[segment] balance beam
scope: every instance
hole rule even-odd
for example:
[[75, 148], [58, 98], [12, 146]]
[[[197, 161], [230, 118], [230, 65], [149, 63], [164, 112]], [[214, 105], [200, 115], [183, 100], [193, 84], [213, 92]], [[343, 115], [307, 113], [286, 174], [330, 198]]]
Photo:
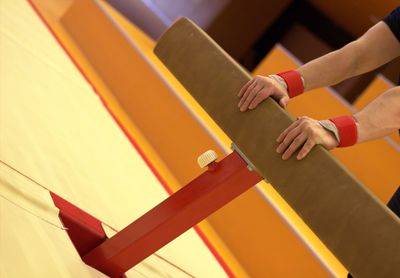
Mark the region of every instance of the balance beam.
[[323, 148], [318, 145], [303, 161], [297, 161], [294, 157], [284, 162], [275, 150], [277, 146], [276, 139], [282, 131], [292, 123], [293, 119], [272, 99], [268, 99], [256, 109], [242, 114], [237, 106], [239, 100], [237, 95], [241, 87], [252, 77], [204, 32], [188, 19], [182, 17], [162, 35], [153, 51], [203, 108], [224, 131], [264, 178], [268, 180], [272, 185], [341, 262], [356, 277], [395, 277], [400, 271], [400, 220], [374, 196], [344, 167]]

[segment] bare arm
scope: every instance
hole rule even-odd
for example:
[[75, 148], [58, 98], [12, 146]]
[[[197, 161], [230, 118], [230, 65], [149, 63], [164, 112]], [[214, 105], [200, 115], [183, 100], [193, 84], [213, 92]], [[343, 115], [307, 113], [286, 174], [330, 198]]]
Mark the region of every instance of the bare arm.
[[[379, 22], [358, 39], [338, 50], [330, 53], [301, 66], [297, 71], [304, 79], [305, 91], [324, 86], [333, 85], [345, 79], [367, 72], [384, 64], [400, 55], [400, 45], [395, 36], [384, 22]], [[357, 122], [358, 143], [382, 137], [400, 128], [400, 87], [395, 87], [382, 94], [354, 116]], [[339, 142], [334, 134], [322, 127], [318, 121], [307, 117], [301, 117], [286, 129], [277, 139], [278, 145], [277, 152], [282, 154], [283, 159], [289, 159], [297, 150], [301, 149], [297, 155], [297, 159], [303, 159], [317, 143], [328, 149], [336, 148]], [[253, 109], [266, 98], [270, 96], [279, 101], [281, 106], [285, 107], [289, 99], [286, 89], [280, 83], [273, 79], [261, 76], [257, 76], [246, 84], [239, 93], [240, 100], [239, 105], [241, 111], [245, 111], [249, 108]]]
[[400, 55], [400, 45], [396, 38], [387, 25], [383, 22], [379, 22], [367, 31], [363, 36], [340, 49], [327, 54], [321, 57], [311, 61], [296, 70], [303, 76], [305, 83], [305, 91], [324, 86], [333, 85], [351, 77], [359, 75], [372, 70], [386, 63]]
[[357, 121], [358, 137], [358, 143], [382, 137], [389, 134], [394, 131], [400, 129], [400, 85], [387, 91], [375, 99], [359, 112], [354, 115], [354, 117]]
[[[304, 79], [305, 91], [320, 87], [332, 85], [346, 79], [372, 70], [384, 64], [400, 55], [400, 45], [396, 38], [387, 25], [383, 22], [379, 22], [371, 28], [361, 37], [338, 50], [334, 51], [314, 60], [313, 60], [297, 69]], [[274, 98], [284, 109], [289, 101], [287, 90], [274, 80], [263, 76], [256, 76], [243, 87], [238, 95], [240, 99], [239, 104], [240, 110], [244, 112], [248, 109], [254, 109], [263, 101], [269, 97]]]
[[[400, 87], [398, 86], [387, 91], [374, 100], [359, 112], [353, 116], [357, 121], [358, 138], [357, 143], [359, 143], [379, 138], [389, 134], [394, 131], [400, 129]], [[289, 159], [297, 150], [301, 149], [296, 159], [303, 159], [311, 150], [317, 144], [324, 146], [328, 150], [335, 148], [339, 144], [332, 133], [322, 128], [318, 121], [307, 117], [301, 117], [287, 128], [278, 138], [277, 141], [279, 144], [277, 152], [282, 154], [282, 159]]]

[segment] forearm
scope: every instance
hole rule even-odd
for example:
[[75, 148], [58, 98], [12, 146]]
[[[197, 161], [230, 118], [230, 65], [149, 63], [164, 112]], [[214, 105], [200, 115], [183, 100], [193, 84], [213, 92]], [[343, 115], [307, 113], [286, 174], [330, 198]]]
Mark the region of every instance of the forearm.
[[370, 71], [384, 64], [400, 55], [400, 45], [396, 38], [384, 22], [379, 22], [365, 33], [363, 36], [340, 49], [327, 54], [309, 62], [297, 69], [304, 79], [305, 91], [320, 87], [333, 85], [351, 77]]
[[311, 61], [298, 68], [297, 70], [304, 79], [304, 91], [306, 91], [321, 87], [333, 85], [353, 76], [354, 76], [356, 60], [356, 49], [353, 42], [338, 50], [329, 53], [321, 57]]
[[387, 91], [381, 95], [356, 114], [354, 116], [357, 122], [358, 136], [358, 143], [379, 138], [389, 134], [394, 131], [400, 129], [400, 87], [398, 86]]

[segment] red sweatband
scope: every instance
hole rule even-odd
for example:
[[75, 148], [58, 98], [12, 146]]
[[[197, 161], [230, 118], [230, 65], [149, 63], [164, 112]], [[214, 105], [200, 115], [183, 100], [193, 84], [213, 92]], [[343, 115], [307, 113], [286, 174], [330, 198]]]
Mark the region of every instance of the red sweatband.
[[288, 89], [289, 97], [292, 98], [304, 92], [304, 87], [303, 82], [300, 75], [297, 71], [291, 70], [287, 71], [281, 72], [276, 74], [281, 77], [282, 77], [287, 85]]
[[351, 116], [345, 115], [347, 116], [341, 116], [330, 119], [329, 120], [334, 123], [338, 130], [340, 139], [340, 143], [337, 147], [344, 147], [351, 146], [357, 143], [358, 135], [356, 123], [354, 118]]

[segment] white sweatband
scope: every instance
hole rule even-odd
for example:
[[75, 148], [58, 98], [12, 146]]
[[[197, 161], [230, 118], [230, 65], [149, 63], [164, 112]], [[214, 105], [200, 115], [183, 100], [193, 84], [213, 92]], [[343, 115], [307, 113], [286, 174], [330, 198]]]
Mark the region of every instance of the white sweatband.
[[335, 124], [329, 120], [320, 120], [322, 121], [318, 121], [321, 126], [326, 130], [332, 133], [333, 133], [339, 144], [340, 144], [340, 139], [339, 132]]

